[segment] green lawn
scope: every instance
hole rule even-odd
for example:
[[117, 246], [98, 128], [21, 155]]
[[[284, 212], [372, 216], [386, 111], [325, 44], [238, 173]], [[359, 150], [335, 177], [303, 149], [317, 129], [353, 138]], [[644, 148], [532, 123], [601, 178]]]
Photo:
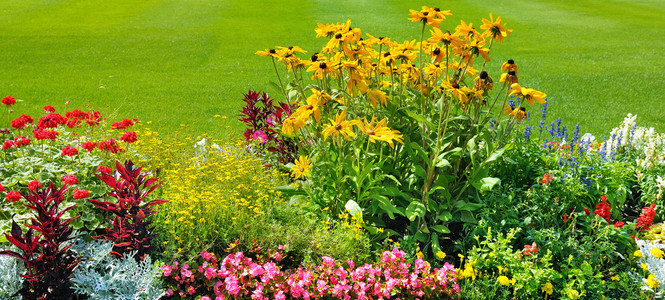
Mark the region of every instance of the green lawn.
[[[111, 118], [138, 117], [161, 130], [171, 130], [185, 123], [196, 133], [208, 132], [220, 136], [226, 135], [230, 125], [236, 132], [240, 125], [235, 116], [242, 104], [240, 97], [250, 88], [267, 90], [277, 96], [267, 83], [275, 79], [270, 60], [253, 54], [258, 50], [278, 46], [298, 45], [314, 53], [326, 42], [316, 38], [313, 30], [317, 22], [342, 22], [350, 18], [355, 26], [377, 36], [391, 36], [394, 40], [415, 39], [419, 34], [419, 26], [407, 20], [408, 9], [417, 7], [404, 1], [336, 1], [184, 0], [68, 0], [3, 0], [0, 4], [0, 40], [3, 46], [0, 52], [0, 96], [10, 95], [26, 101], [17, 107], [18, 112], [38, 113], [44, 105], [51, 104], [63, 112], [65, 101], [71, 101], [68, 108], [99, 109]], [[520, 82], [548, 93], [551, 102], [550, 119], [560, 117], [571, 127], [579, 121], [583, 131], [603, 136], [629, 112], [639, 115], [638, 123], [665, 131], [665, 116], [661, 109], [665, 101], [665, 21], [665, 2], [661, 0], [545, 1], [515, 0], [506, 1], [455, 1], [442, 9], [451, 9], [454, 15], [442, 27], [453, 28], [462, 19], [477, 26], [491, 12], [502, 17], [514, 33], [505, 43], [493, 49], [490, 75], [499, 78], [498, 65], [511, 57], [520, 65]], [[229, 116], [225, 120], [214, 115]]]

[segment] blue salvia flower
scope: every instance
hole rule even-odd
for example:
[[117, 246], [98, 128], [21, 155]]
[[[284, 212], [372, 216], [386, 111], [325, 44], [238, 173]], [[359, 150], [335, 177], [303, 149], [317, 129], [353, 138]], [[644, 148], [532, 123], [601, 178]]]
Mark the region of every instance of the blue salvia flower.
[[532, 126], [528, 125], [526, 125], [525, 127], [524, 134], [524, 138], [527, 140], [525, 141], [530, 141], [531, 129]]
[[512, 100], [512, 96], [508, 101], [508, 105], [509, 105], [511, 109], [515, 109], [516, 105], [513, 99]]
[[570, 144], [572, 145], [570, 146], [575, 146], [579, 140], [579, 123], [577, 123], [574, 128], [573, 136], [572, 136]]
[[629, 139], [627, 144], [629, 148], [631, 146], [634, 139], [634, 134], [637, 124], [634, 124], [631, 129], [630, 134], [630, 139]]
[[542, 112], [540, 124], [539, 123], [540, 133], [541, 137], [542, 137], [542, 133], [545, 129], [545, 123], [547, 111], [548, 102], [546, 102], [542, 104], [542, 108], [541, 112]]
[[551, 136], [551, 137], [555, 137], [557, 131], [555, 126], [555, 122], [554, 122], [549, 126], [551, 126], [549, 132]]
[[607, 154], [606, 151], [606, 147], [608, 142], [604, 137], [604, 143], [603, 141], [602, 145], [599, 150], [599, 155], [601, 159], [601, 161], [605, 162], [605, 158]]

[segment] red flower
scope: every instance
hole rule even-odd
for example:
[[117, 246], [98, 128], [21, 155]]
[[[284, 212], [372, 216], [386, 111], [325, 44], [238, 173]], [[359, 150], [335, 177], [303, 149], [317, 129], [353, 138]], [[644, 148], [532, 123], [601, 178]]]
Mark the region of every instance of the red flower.
[[125, 150], [122, 150], [114, 139], [110, 139], [106, 141], [99, 142], [98, 148], [103, 151], [110, 151], [108, 152], [115, 153], [122, 152]]
[[10, 191], [10, 192], [6, 194], [6, 200], [10, 202], [15, 202], [19, 201], [22, 196], [19, 192], [14, 191]]
[[14, 105], [16, 102], [15, 98], [14, 98], [10, 96], [6, 96], [1, 100], [2, 104], [4, 104], [8, 106]]
[[79, 153], [77, 149], [75, 147], [69, 146], [67, 146], [63, 148], [62, 149], [61, 155], [64, 156], [74, 156], [78, 154]]
[[111, 168], [103, 165], [101, 165], [97, 167], [96, 171], [99, 173], [111, 174], [114, 171]]
[[545, 175], [544, 173], [543, 179], [540, 181], [542, 185], [543, 184], [547, 185], [552, 181], [550, 180], [554, 179], [553, 175], [550, 173], [546, 173]]
[[59, 132], [51, 130], [43, 130], [39, 128], [36, 128], [33, 132], [33, 137], [38, 140], [48, 139], [53, 140], [54, 140], [58, 137], [59, 133]]
[[1, 183], [0, 185], [0, 192], [5, 192], [5, 189], [3, 185]]
[[16, 147], [20, 148], [21, 147], [29, 144], [30, 142], [30, 141], [27, 137], [21, 136], [17, 136], [16, 138], [15, 136], [14, 142], [16, 146]]
[[523, 254], [526, 255], [537, 254], [537, 246], [535, 242], [533, 242], [532, 245], [524, 245], [524, 247]]
[[604, 195], [602, 196], [601, 197], [601, 202], [597, 203], [596, 210], [594, 210], [594, 213], [598, 215], [604, 219], [609, 223], [610, 219], [610, 213], [611, 215], [610, 208], [610, 204], [606, 202], [606, 196]]
[[96, 142], [94, 142], [88, 141], [90, 142], [86, 142], [82, 143], [81, 147], [91, 152], [95, 149], [97, 145]]
[[86, 117], [86, 122], [90, 127], [97, 125], [101, 122], [102, 118], [101, 113], [98, 111], [91, 111], [93, 112], [89, 112], [87, 118]]
[[[131, 119], [126, 118], [121, 122], [116, 122], [112, 123], [112, 128], [115, 129], [124, 129], [130, 126], [134, 125], [134, 121]], [[133, 120], [137, 120], [139, 119], [135, 119]]]
[[29, 116], [24, 114], [19, 117], [11, 122], [11, 127], [17, 129], [23, 129], [27, 123], [32, 124], [34, 123], [34, 120]]
[[87, 190], [81, 190], [75, 189], [73, 193], [73, 198], [75, 199], [79, 199], [88, 198], [89, 196], [89, 191]]
[[15, 146], [15, 144], [13, 140], [8, 140], [3, 143], [2, 149], [5, 150], [9, 149]]
[[624, 222], [618, 221], [616, 223], [615, 221], [614, 227], [617, 228], [622, 228], [625, 224]]
[[38, 127], [43, 129], [48, 128], [56, 128], [58, 125], [67, 123], [67, 119], [61, 115], [57, 113], [50, 113], [42, 117], [38, 122]]
[[41, 183], [35, 179], [28, 184], [28, 188], [30, 191], [34, 191], [42, 187]]
[[66, 175], [61, 178], [61, 179], [66, 185], [70, 185], [78, 183], [78, 180], [75, 175], [73, 175], [69, 174], [71, 175]]
[[50, 105], [46, 105], [45, 107], [44, 105], [44, 110], [47, 112], [51, 113], [55, 112], [55, 108], [54, 107]]
[[651, 228], [651, 227], [654, 217], [656, 214], [655, 208], [655, 204], [651, 204], [651, 205], [643, 208], [641, 213], [636, 222], [637, 222], [636, 229], [639, 229], [641, 233], [642, 232]]
[[586, 215], [590, 215], [590, 212], [588, 208], [584, 208], [584, 211]]
[[127, 143], [132, 143], [136, 142], [137, 138], [137, 136], [136, 132], [132, 131], [131, 132], [127, 132], [122, 135], [121, 140]]

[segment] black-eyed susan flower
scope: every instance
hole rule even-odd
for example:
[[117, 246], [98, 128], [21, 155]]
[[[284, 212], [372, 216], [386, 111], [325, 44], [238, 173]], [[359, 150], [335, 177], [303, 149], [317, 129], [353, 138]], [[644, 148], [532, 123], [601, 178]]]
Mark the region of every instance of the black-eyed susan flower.
[[291, 135], [301, 129], [305, 126], [305, 120], [299, 117], [289, 116], [289, 117], [285, 119], [282, 125], [282, 133], [286, 135]]
[[461, 47], [463, 43], [458, 36], [452, 34], [448, 31], [444, 32], [438, 28], [433, 28], [430, 32], [432, 36], [426, 41], [434, 44], [438, 43], [442, 43], [444, 46]]
[[502, 72], [513, 71], [514, 71], [516, 75], [517, 72], [517, 70], [518, 66], [515, 63], [513, 59], [510, 59], [508, 60], [502, 64], [501, 69]]
[[521, 87], [518, 82], [511, 85], [511, 89], [510, 96], [516, 96], [525, 99], [532, 106], [534, 105], [534, 101], [542, 104], [546, 103], [545, 97], [548, 96], [544, 93], [533, 89]]
[[505, 105], [504, 108], [504, 113], [508, 114], [519, 122], [526, 118], [526, 110], [524, 107], [514, 108], [509, 105]]
[[312, 168], [311, 161], [311, 159], [306, 156], [300, 156], [299, 158], [294, 161], [294, 165], [291, 168], [291, 176], [296, 179], [300, 179], [300, 178], [304, 179], [305, 177], [309, 176], [311, 168]]
[[291, 116], [297, 119], [307, 120], [312, 115], [314, 115], [315, 121], [320, 124], [321, 112], [320, 107], [321, 105], [321, 101], [315, 93], [306, 99], [306, 104], [299, 107], [296, 110]]
[[409, 20], [413, 22], [422, 22], [425, 24], [435, 27], [439, 27], [440, 23], [444, 21], [443, 16], [432, 12], [434, 11], [426, 6], [423, 6], [421, 11], [417, 11], [410, 8]]
[[380, 90], [376, 89], [367, 89], [365, 93], [370, 101], [370, 105], [371, 104], [373, 108], [376, 108], [377, 103], [379, 103], [384, 106], [387, 106], [387, 94], [384, 92]]
[[329, 118], [330, 124], [326, 124], [326, 127], [323, 132], [324, 138], [324, 142], [331, 134], [333, 138], [333, 144], [339, 145], [340, 137], [343, 137], [350, 142], [356, 135], [353, 131], [353, 126], [359, 123], [357, 120], [346, 121], [346, 109], [336, 115], [335, 121]]
[[256, 54], [260, 56], [269, 56], [273, 57], [278, 58], [278, 55], [276, 50], [274, 49], [267, 49], [263, 51], [258, 51], [254, 54]]
[[500, 15], [495, 21], [492, 15], [490, 12], [490, 20], [484, 19], [482, 20], [483, 24], [479, 27], [484, 30], [483, 36], [492, 38], [497, 40], [502, 43], [504, 38], [508, 36], [508, 34], [512, 33], [512, 30], [504, 28], [505, 24], [501, 24], [501, 19]]
[[483, 91], [491, 90], [493, 87], [493, 81], [486, 71], [481, 71], [483, 72], [480, 72], [479, 76], [474, 79], [474, 89], [479, 90], [485, 90]]
[[504, 73], [501, 74], [499, 82], [505, 82], [506, 85], [510, 85], [518, 83], [518, 78], [515, 71], [513, 70], [509, 70], [508, 72]]
[[398, 130], [391, 130], [387, 125], [387, 120], [383, 119], [377, 122], [374, 115], [369, 123], [365, 117], [364, 122], [359, 122], [357, 126], [358, 126], [359, 130], [368, 136], [369, 140], [373, 143], [377, 141], [383, 141], [388, 143], [392, 149], [394, 146], [393, 140], [403, 144], [403, 137]]
[[323, 79], [326, 75], [330, 75], [334, 77], [336, 77], [336, 70], [337, 69], [333, 68], [332, 63], [324, 61], [317, 61], [319, 62], [311, 63], [309, 67], [306, 71], [309, 72], [314, 72], [313, 77], [312, 75], [312, 80], [319, 79]]

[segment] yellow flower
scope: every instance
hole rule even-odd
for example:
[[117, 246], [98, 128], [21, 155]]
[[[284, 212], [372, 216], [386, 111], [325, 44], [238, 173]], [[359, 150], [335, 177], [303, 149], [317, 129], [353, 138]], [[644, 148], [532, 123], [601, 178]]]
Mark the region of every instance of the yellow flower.
[[612, 281], [620, 281], [620, 277], [617, 275], [613, 276], [610, 278]]
[[368, 123], [366, 117], [363, 122], [358, 122], [358, 127], [360, 131], [368, 135], [369, 139], [373, 143], [378, 140], [387, 142], [393, 149], [394, 147], [393, 139], [394, 140], [402, 144], [403, 144], [403, 137], [399, 131], [388, 128], [386, 124], [387, 120], [383, 119], [376, 123], [375, 117], [373, 115], [371, 122]]
[[324, 138], [324, 142], [331, 134], [333, 137], [333, 144], [338, 144], [339, 142], [340, 135], [344, 137], [346, 140], [350, 141], [356, 136], [353, 130], [353, 125], [357, 125], [359, 122], [356, 120], [346, 121], [346, 110], [342, 111], [342, 112], [337, 114], [335, 120], [329, 119], [332, 124], [326, 124], [326, 127], [323, 132]]
[[303, 178], [303, 179], [307, 176], [309, 176], [310, 170], [312, 168], [311, 161], [307, 156], [300, 156], [299, 159], [296, 159], [293, 166], [291, 168], [291, 172], [292, 170], [291, 176], [295, 178], [296, 179]]
[[512, 33], [512, 30], [504, 28], [505, 24], [501, 24], [501, 17], [497, 17], [495, 21], [491, 13], [490, 14], [490, 20], [484, 19], [482, 20], [483, 24], [479, 27], [486, 31], [482, 34], [486, 37], [491, 37], [497, 40], [502, 43], [505, 36], [506, 38], [508, 34]]
[[649, 274], [647, 280], [647, 285], [652, 289], [657, 289], [660, 285], [660, 283], [655, 279], [655, 275], [653, 274]]
[[502, 275], [498, 277], [497, 280], [500, 284], [504, 286], [508, 286], [510, 283], [510, 279], [507, 277]]
[[451, 16], [450, 10], [446, 11], [442, 11], [438, 8], [430, 8], [426, 6], [422, 6], [422, 11], [417, 11], [410, 9], [409, 19], [413, 22], [422, 22], [428, 25], [435, 27], [439, 27], [441, 22], [445, 21], [445, 16]]
[[305, 120], [300, 117], [295, 116], [291, 116], [284, 120], [282, 127], [282, 133], [286, 135], [290, 135], [297, 131], [301, 129], [305, 126]]
[[517, 73], [517, 69], [518, 67], [515, 63], [513, 59], [510, 59], [508, 60], [502, 64], [501, 69], [502, 72], [513, 71], [516, 73]]
[[569, 290], [567, 294], [569, 298], [573, 299], [574, 300], [579, 299], [581, 296], [579, 292], [576, 290], [573, 289]]
[[377, 103], [381, 102], [382, 106], [387, 106], [387, 94], [384, 92], [380, 90], [371, 89], [367, 89], [366, 94], [370, 101], [370, 104], [375, 108]]
[[534, 101], [542, 104], [546, 103], [545, 97], [547, 96], [545, 93], [528, 88], [521, 87], [517, 82], [511, 85], [512, 92], [510, 92], [510, 96], [514, 95], [518, 97], [522, 98], [528, 101], [530, 105], [534, 106]]
[[320, 61], [321, 62], [316, 62], [312, 63], [306, 71], [309, 72], [314, 72], [314, 74], [311, 79], [314, 80], [318, 78], [319, 79], [323, 79], [325, 75], [331, 75], [332, 77], [336, 77], [336, 69], [331, 65], [334, 65], [330, 62]]
[[278, 55], [275, 49], [267, 49], [263, 51], [257, 51], [256, 54], [260, 56], [267, 56], [278, 57]]
[[657, 258], [663, 258], [663, 257], [665, 254], [665, 252], [663, 250], [656, 248], [652, 248], [650, 252], [651, 254], [652, 255]]
[[508, 114], [512, 117], [513, 117], [520, 122], [524, 119], [526, 118], [526, 109], [523, 107], [516, 108], [514, 109], [509, 106], [510, 105], [505, 105], [504, 109], [504, 113]]
[[640, 250], [636, 250], [633, 254], [633, 256], [640, 258], [644, 257], [643, 256]]
[[551, 295], [553, 292], [553, 286], [550, 282], [546, 282], [548, 283], [543, 284], [541, 288], [542, 291], [548, 295]]
[[641, 267], [643, 270], [647, 270], [648, 268], [646, 264], [645, 263], [641, 263]]
[[446, 257], [446, 253], [445, 253], [440, 250], [436, 253], [437, 258], [441, 259], [441, 260], [445, 258]]

